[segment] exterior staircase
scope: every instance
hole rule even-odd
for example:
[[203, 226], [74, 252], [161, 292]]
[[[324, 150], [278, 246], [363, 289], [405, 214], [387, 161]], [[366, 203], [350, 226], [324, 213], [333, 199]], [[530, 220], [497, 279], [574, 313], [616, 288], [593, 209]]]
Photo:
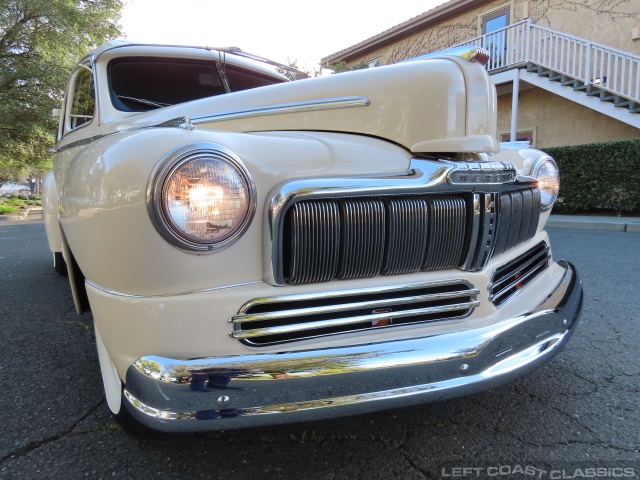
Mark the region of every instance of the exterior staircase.
[[514, 81], [514, 70], [518, 70], [516, 78], [593, 109], [632, 126], [640, 129], [640, 56], [634, 55], [532, 23], [530, 18], [491, 33], [474, 38], [458, 45], [478, 45], [490, 51], [492, 57], [486, 66], [496, 85]]

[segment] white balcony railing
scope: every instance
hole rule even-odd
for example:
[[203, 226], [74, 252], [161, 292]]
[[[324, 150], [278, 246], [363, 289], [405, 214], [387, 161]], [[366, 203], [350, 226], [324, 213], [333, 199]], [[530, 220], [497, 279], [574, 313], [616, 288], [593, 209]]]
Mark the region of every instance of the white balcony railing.
[[477, 45], [486, 48], [492, 55], [487, 67], [490, 73], [500, 70], [522, 66], [531, 63], [552, 71], [560, 75], [578, 80], [585, 87], [595, 86], [604, 91], [640, 103], [640, 56], [618, 50], [548, 28], [533, 24], [529, 18], [491, 33], [474, 38], [458, 45]]

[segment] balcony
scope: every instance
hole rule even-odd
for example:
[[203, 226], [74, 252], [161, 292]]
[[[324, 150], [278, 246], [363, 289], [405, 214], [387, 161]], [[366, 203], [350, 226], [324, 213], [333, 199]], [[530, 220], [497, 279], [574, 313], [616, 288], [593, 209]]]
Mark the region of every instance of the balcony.
[[[571, 90], [610, 103], [618, 109], [604, 108], [602, 112], [634, 126], [640, 129], [640, 56], [618, 50], [532, 23], [529, 18], [491, 33], [474, 38], [458, 45], [477, 45], [486, 48], [491, 54], [491, 58], [486, 67], [490, 74], [495, 75], [514, 69], [526, 69], [528, 76], [522, 80], [528, 81], [534, 77], [547, 79]], [[570, 94], [562, 94], [563, 89], [546, 87], [534, 80], [533, 84], [570, 98]]]

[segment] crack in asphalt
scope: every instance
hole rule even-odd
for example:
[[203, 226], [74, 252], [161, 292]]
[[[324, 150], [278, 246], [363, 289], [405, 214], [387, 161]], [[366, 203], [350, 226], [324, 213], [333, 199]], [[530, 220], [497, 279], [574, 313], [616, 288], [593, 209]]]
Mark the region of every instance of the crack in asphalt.
[[431, 477], [429, 473], [425, 471], [413, 462], [407, 453], [402, 449], [400, 449], [400, 452], [408, 464], [416, 471], [426, 480], [436, 480], [432, 477]]
[[73, 431], [79, 424], [104, 405], [104, 397], [99, 403], [92, 407], [80, 418], [69, 427], [60, 433], [43, 439], [34, 441], [8, 454], [0, 459], [0, 465], [9, 460], [19, 458], [41, 447], [66, 437], [81, 435], [88, 432], [80, 432], [76, 434], [72, 434]]

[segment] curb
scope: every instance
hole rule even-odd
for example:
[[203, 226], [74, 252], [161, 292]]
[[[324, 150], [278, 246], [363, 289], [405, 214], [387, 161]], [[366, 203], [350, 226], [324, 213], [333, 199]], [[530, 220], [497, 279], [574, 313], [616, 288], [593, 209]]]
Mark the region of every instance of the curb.
[[551, 215], [546, 226], [552, 228], [564, 228], [589, 230], [610, 231], [627, 232], [640, 233], [640, 218], [630, 217], [608, 217], [586, 216], [556, 215]]
[[29, 220], [42, 219], [43, 217], [43, 211], [42, 207], [31, 207], [33, 208], [28, 208], [16, 214], [0, 215], [0, 222], [8, 222]]

